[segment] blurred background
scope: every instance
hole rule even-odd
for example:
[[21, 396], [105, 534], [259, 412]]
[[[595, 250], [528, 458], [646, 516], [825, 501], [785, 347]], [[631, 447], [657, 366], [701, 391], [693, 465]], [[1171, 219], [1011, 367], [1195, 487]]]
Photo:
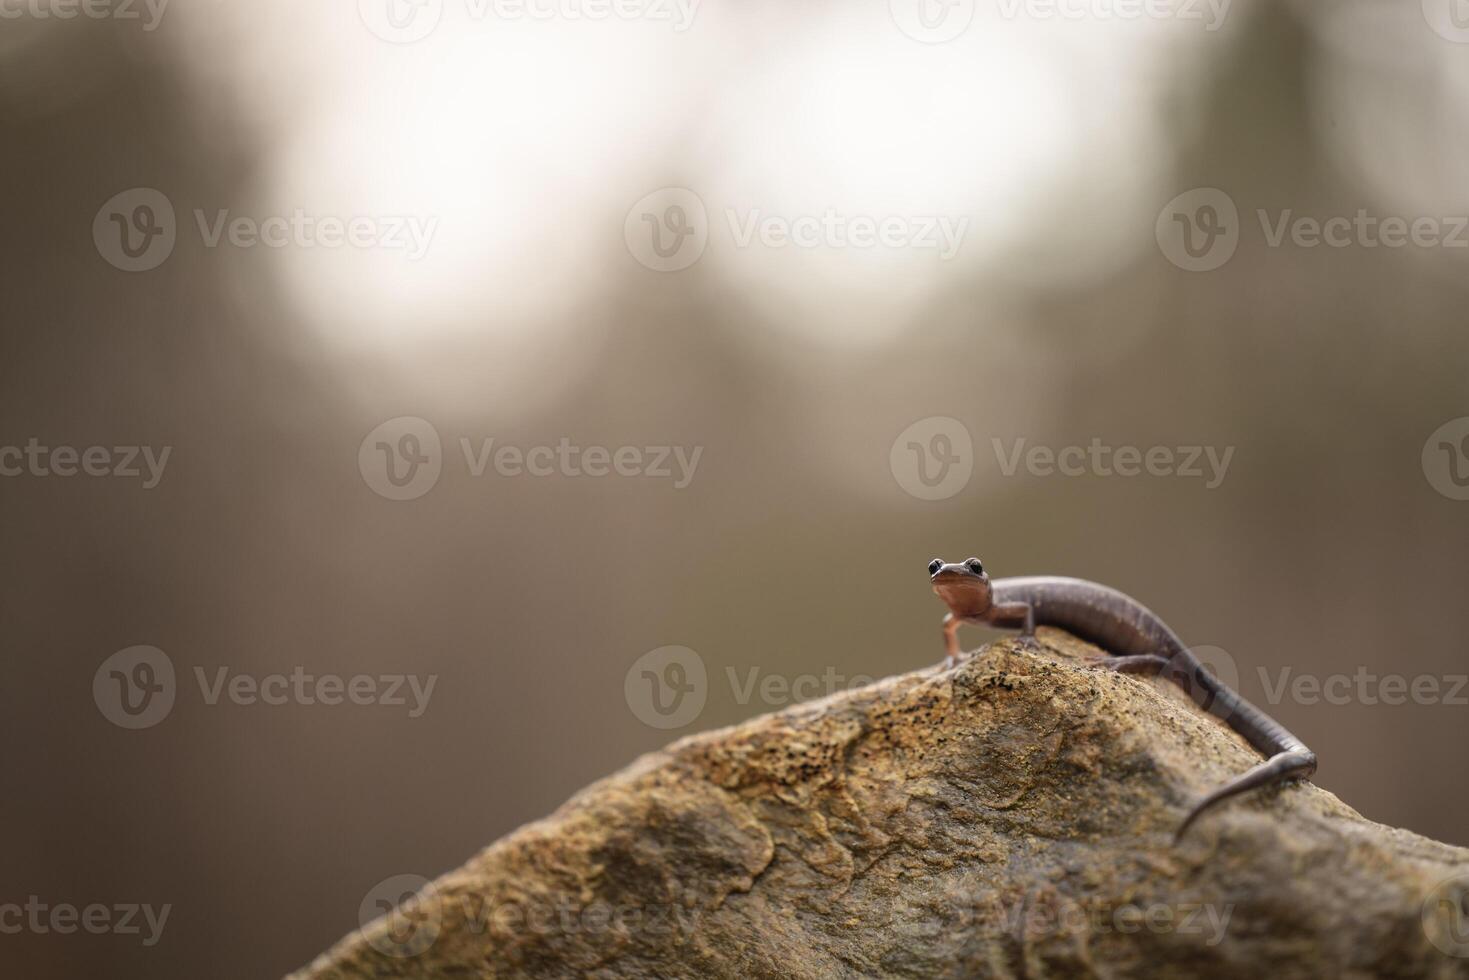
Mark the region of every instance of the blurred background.
[[[0, 960], [11, 977], [276, 977], [297, 968], [353, 928], [378, 882], [403, 874], [434, 877], [647, 750], [869, 678], [930, 666], [943, 652], [925, 562], [980, 555], [994, 576], [1054, 572], [1097, 579], [1140, 597], [1321, 755], [1318, 782], [1374, 820], [1467, 845], [1465, 764], [1469, 514], [1469, 231], [1469, 17], [1450, 0], [1419, 4], [973, 0], [782, 4], [766, 0], [361, 0], [313, 4], [27, 0], [0, 6], [0, 319], [0, 630], [5, 654], [1, 904], [108, 908], [95, 930], [0, 915]], [[126, 905], [169, 909], [161, 930], [119, 921]], [[1383, 689], [1387, 674], [1420, 681], [1417, 697]]]

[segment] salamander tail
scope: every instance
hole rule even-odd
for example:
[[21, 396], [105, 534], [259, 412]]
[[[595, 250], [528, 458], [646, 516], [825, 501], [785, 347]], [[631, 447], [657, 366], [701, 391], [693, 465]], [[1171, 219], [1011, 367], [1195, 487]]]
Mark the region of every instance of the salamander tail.
[[1306, 778], [1315, 772], [1317, 762], [1316, 756], [1308, 750], [1292, 750], [1278, 753], [1227, 784], [1212, 792], [1195, 804], [1175, 833], [1175, 843], [1179, 840], [1196, 819], [1215, 805], [1229, 798], [1263, 786], [1271, 785], [1295, 778]]

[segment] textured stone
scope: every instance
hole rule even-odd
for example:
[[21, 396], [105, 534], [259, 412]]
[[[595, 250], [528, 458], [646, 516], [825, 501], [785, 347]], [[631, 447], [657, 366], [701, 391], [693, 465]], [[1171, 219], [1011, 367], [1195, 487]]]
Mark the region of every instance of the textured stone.
[[1053, 976], [1160, 977], [1469, 977], [1469, 852], [1368, 821], [1326, 791], [1306, 783], [1249, 795], [1212, 810], [1175, 846], [1171, 837], [1189, 802], [1259, 760], [1243, 741], [1161, 681], [1122, 676], [1091, 665], [1102, 653], [1054, 630], [1034, 640], [1008, 639], [992, 644], [955, 671], [923, 670], [680, 741], [587, 788], [546, 819], [519, 829], [432, 885], [402, 910], [353, 934], [294, 977], [305, 980], [381, 977], [1036, 977]]

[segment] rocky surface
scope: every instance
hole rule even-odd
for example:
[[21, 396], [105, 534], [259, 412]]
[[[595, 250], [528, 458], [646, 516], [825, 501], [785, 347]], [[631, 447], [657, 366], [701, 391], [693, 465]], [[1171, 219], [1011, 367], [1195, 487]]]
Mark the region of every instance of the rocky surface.
[[1299, 784], [1233, 801], [1203, 817], [1176, 846], [1171, 837], [1189, 802], [1259, 759], [1240, 739], [1160, 681], [1118, 675], [1091, 665], [1102, 653], [1059, 632], [1043, 630], [1036, 641], [997, 641], [955, 671], [924, 670], [678, 742], [585, 789], [551, 816], [497, 842], [393, 913], [355, 932], [294, 977], [298, 980], [398, 977], [791, 978], [871, 977], [1469, 977], [1469, 851], [1370, 822], [1318, 786]]

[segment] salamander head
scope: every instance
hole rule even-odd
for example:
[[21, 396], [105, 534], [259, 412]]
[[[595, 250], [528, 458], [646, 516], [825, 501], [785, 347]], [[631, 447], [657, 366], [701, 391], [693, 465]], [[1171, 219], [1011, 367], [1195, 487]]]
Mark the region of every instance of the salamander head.
[[992, 593], [990, 581], [979, 559], [971, 557], [960, 563], [947, 563], [935, 557], [928, 565], [933, 590], [944, 601], [955, 616], [962, 618], [975, 618], [983, 616], [989, 609], [992, 603]]

